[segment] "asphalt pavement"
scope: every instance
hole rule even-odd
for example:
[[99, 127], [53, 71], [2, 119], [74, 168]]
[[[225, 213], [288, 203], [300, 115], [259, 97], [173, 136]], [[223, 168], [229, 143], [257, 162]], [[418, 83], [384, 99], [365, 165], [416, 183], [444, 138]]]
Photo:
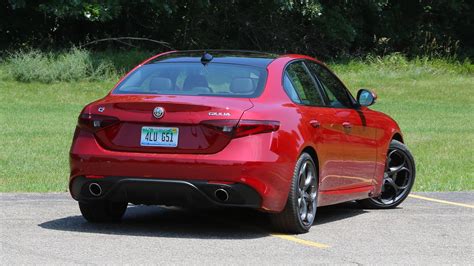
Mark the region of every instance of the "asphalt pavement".
[[77, 204], [67, 193], [27, 194], [0, 193], [0, 265], [23, 264], [204, 264], [270, 264], [287, 265], [292, 264], [468, 264], [474, 263], [474, 192], [448, 192], [444, 193], [414, 193], [400, 207], [390, 210], [367, 210], [352, 202], [318, 209], [316, 221], [309, 233], [300, 235], [280, 235], [272, 232], [266, 215], [245, 209], [193, 210], [152, 206], [129, 206], [122, 222], [117, 224], [90, 224], [81, 217]]

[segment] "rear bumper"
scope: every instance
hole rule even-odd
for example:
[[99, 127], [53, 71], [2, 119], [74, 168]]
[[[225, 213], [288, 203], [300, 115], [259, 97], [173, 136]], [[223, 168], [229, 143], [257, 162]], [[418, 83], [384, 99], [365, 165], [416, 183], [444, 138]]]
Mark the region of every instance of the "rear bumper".
[[[80, 130], [76, 133], [70, 152], [70, 190], [73, 197], [80, 200], [73, 194], [75, 179], [93, 175], [100, 176], [125, 178], [127, 184], [134, 184], [133, 180], [139, 180], [144, 184], [152, 184], [152, 190], [159, 190], [163, 193], [173, 193], [182, 188], [169, 187], [169, 189], [160, 189], [154, 180], [171, 181], [169, 182], [160, 182], [161, 186], [168, 186], [172, 184], [193, 189], [199, 182], [242, 185], [250, 188], [258, 194], [261, 200], [256, 208], [273, 212], [281, 211], [285, 206], [295, 163], [297, 155], [279, 151], [279, 144], [277, 138], [271, 133], [260, 134], [242, 138], [234, 139], [220, 152], [213, 154], [165, 154], [145, 153], [110, 151], [99, 145], [91, 133]], [[255, 200], [250, 200], [248, 206], [255, 207]], [[242, 206], [247, 206], [246, 202], [236, 204]]]
[[[223, 206], [235, 206], [242, 207], [259, 208], [261, 204], [261, 199], [258, 193], [253, 189], [246, 185], [240, 184], [217, 184], [200, 181], [149, 179], [126, 177], [106, 177], [98, 179], [88, 178], [81, 176], [75, 178], [71, 184], [71, 193], [74, 199], [83, 202], [89, 202], [97, 200], [123, 201], [138, 204], [150, 204], [180, 206], [202, 207]], [[95, 195], [90, 192], [90, 184], [95, 184], [99, 185], [101, 189], [100, 195]], [[227, 199], [220, 198], [214, 193], [218, 190], [224, 191], [229, 195]]]

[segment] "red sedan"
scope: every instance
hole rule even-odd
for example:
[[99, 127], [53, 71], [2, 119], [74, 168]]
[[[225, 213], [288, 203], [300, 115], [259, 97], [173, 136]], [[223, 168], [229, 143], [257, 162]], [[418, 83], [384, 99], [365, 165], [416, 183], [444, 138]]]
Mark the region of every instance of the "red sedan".
[[278, 55], [258, 52], [209, 50], [205, 51], [176, 51], [160, 54], [143, 62], [124, 77], [107, 96], [87, 105], [80, 114], [70, 153], [70, 193], [78, 202], [82, 214], [89, 222], [110, 222], [120, 220], [126, 210], [128, 203], [200, 207], [217, 206], [234, 206], [254, 208], [269, 213], [277, 230], [294, 233], [307, 232], [315, 220], [317, 207], [356, 200], [366, 207], [377, 208], [392, 208], [400, 204], [408, 195], [415, 179], [415, 165], [413, 157], [403, 142], [403, 138], [397, 123], [388, 116], [368, 108], [377, 98], [373, 92], [361, 88], [355, 100], [336, 75], [316, 59], [301, 55]]

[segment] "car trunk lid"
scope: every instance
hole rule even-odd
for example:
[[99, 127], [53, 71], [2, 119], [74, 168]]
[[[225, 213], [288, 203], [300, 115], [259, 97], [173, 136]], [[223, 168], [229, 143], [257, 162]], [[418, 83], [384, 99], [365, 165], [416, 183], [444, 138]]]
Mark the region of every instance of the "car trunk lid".
[[[234, 98], [203, 96], [184, 96], [170, 95], [166, 96], [134, 95], [121, 95], [117, 96], [109, 95], [110, 96], [89, 105], [81, 116], [89, 116], [91, 128], [98, 126], [94, 133], [97, 140], [104, 148], [117, 151], [159, 153], [177, 153], [206, 154], [215, 153], [221, 150], [229, 143], [232, 138], [231, 130], [236, 127], [243, 113], [254, 106], [248, 98]], [[173, 135], [167, 137], [176, 138], [168, 147], [158, 146], [147, 146], [146, 135], [146, 130], [151, 130], [159, 128], [174, 130]], [[161, 118], [159, 110], [154, 116], [155, 108], [163, 108], [164, 113]], [[151, 137], [151, 141], [156, 140], [156, 135]], [[91, 121], [95, 119], [100, 122]]]

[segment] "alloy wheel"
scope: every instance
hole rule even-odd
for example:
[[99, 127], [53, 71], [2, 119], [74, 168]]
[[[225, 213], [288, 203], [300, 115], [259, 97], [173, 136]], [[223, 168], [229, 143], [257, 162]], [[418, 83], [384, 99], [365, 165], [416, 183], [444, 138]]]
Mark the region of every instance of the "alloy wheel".
[[315, 218], [316, 211], [317, 205], [317, 184], [316, 171], [314, 166], [311, 161], [307, 160], [301, 164], [299, 171], [298, 178], [298, 204], [299, 216], [300, 220], [305, 226], [312, 225]]
[[404, 199], [407, 193], [409, 193], [414, 176], [413, 166], [412, 162], [408, 156], [403, 150], [396, 148], [390, 148], [387, 154], [386, 164], [383, 181], [382, 192], [380, 196], [376, 198], [372, 198], [371, 200], [380, 205], [393, 205]]

